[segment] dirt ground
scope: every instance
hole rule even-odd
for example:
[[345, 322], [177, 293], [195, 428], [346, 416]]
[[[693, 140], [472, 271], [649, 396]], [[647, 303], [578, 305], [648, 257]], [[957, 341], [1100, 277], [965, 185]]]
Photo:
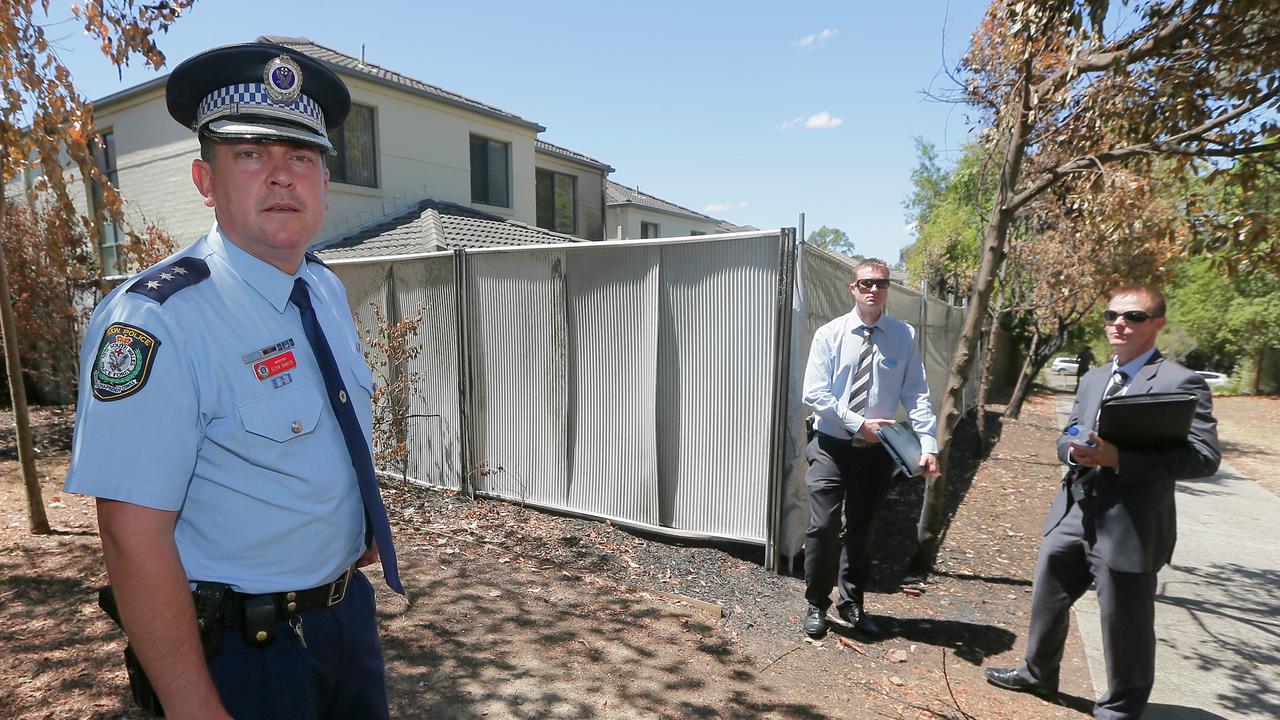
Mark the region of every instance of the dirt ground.
[[[1039, 525], [1060, 477], [1053, 450], [1055, 427], [1050, 396], [1030, 399], [1021, 419], [996, 428], [1001, 439], [986, 460], [966, 456], [952, 461], [962, 478], [949, 489], [950, 524], [933, 575], [923, 582], [906, 574], [923, 487], [918, 481], [898, 484], [885, 510], [877, 541], [876, 580], [866, 604], [890, 637], [874, 641], [840, 626], [820, 642], [807, 641], [801, 632], [802, 581], [764, 571], [758, 548], [682, 544], [624, 531], [609, 524], [542, 513], [510, 504], [409, 487], [385, 487], [411, 604], [380, 587], [378, 595], [393, 717], [411, 718], [1085, 718], [1093, 698], [1079, 636], [1071, 633], [1063, 668], [1063, 705], [996, 690], [983, 681], [983, 668], [1016, 664], [1023, 647]], [[91, 499], [61, 494], [69, 444], [69, 408], [45, 408], [36, 415], [39, 468], [54, 535], [31, 536], [9, 418], [1, 416], [0, 456], [0, 716], [28, 718], [135, 718], [120, 657], [124, 638], [94, 605], [94, 589], [105, 583]], [[1247, 474], [1256, 466], [1275, 492], [1274, 469], [1248, 463], [1277, 452], [1273, 436], [1279, 407], [1274, 399], [1232, 398], [1219, 404], [1228, 463]]]

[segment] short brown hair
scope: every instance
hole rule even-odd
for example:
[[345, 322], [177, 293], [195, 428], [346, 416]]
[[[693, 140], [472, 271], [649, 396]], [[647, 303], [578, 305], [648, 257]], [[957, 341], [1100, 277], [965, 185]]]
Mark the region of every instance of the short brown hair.
[[890, 275], [890, 270], [888, 266], [884, 261], [877, 258], [867, 258], [858, 262], [853, 269], [853, 277], [856, 279], [859, 272], [864, 269], [874, 268], [881, 271], [886, 277]]
[[215, 152], [214, 146], [216, 145], [216, 141], [211, 137], [204, 133], [199, 133], [200, 156], [201, 160], [211, 165], [213, 164]]
[[1144, 296], [1153, 303], [1152, 311], [1154, 316], [1163, 317], [1166, 312], [1166, 304], [1164, 295], [1156, 286], [1146, 283], [1126, 283], [1114, 288], [1109, 295], [1109, 299], [1124, 295], [1139, 295]]

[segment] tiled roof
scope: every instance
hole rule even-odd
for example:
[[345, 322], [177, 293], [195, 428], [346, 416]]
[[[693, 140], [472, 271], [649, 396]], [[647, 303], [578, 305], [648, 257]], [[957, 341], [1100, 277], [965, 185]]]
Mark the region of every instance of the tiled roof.
[[718, 226], [721, 231], [726, 232], [734, 232], [757, 231], [760, 229], [750, 225], [739, 225], [726, 221], [720, 221]]
[[642, 192], [637, 188], [632, 188], [609, 180], [606, 185], [606, 205], [633, 204], [677, 214], [689, 216], [713, 223], [720, 223], [720, 220], [675, 204]]
[[469, 207], [428, 198], [327, 242], [317, 248], [317, 254], [324, 259], [391, 256], [450, 250], [458, 248], [471, 248], [586, 242], [580, 238], [562, 234], [516, 222]]
[[450, 104], [541, 131], [546, 130], [541, 125], [489, 105], [423, 82], [394, 71], [358, 59], [323, 46], [303, 37], [273, 36], [261, 36], [258, 41], [286, 46], [341, 69], [360, 74], [377, 81], [411, 91]]
[[559, 156], [599, 168], [607, 173], [615, 170], [605, 163], [590, 157], [567, 149], [550, 143], [540, 139], [535, 139], [535, 150], [537, 151]]

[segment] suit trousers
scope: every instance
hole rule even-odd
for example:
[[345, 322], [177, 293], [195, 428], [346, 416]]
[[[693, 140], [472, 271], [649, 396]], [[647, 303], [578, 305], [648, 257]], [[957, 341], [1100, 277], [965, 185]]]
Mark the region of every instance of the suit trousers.
[[838, 606], [863, 606], [863, 597], [871, 566], [871, 542], [879, 512], [890, 490], [894, 466], [887, 452], [881, 446], [854, 447], [847, 442], [817, 434], [807, 447], [806, 458], [810, 464], [806, 476], [806, 485], [810, 494], [810, 519], [805, 535], [805, 560], [806, 598], [809, 603], [824, 610], [831, 605], [830, 592], [838, 579], [839, 593]]
[[1085, 530], [1085, 513], [1091, 500], [1085, 499], [1083, 505], [1073, 502], [1064, 518], [1045, 538], [1040, 549], [1033, 589], [1032, 606], [1025, 662], [1018, 670], [1024, 678], [1050, 688], [1058, 687], [1060, 664], [1068, 631], [1070, 609], [1094, 581], [1099, 605], [1105, 661], [1109, 686], [1107, 692], [1095, 703], [1094, 716], [1101, 720], [1136, 720], [1141, 717], [1154, 683], [1155, 647], [1154, 618], [1155, 571], [1135, 573], [1120, 572], [1110, 569]]
[[276, 622], [274, 640], [258, 648], [247, 643], [240, 628], [227, 629], [221, 651], [210, 662], [209, 670], [226, 710], [236, 719], [285, 718], [336, 720], [351, 718], [389, 718], [382, 656], [376, 623], [373, 588], [359, 570], [353, 572], [343, 601], [331, 607], [305, 611], [294, 618], [301, 621], [301, 638], [287, 619]]

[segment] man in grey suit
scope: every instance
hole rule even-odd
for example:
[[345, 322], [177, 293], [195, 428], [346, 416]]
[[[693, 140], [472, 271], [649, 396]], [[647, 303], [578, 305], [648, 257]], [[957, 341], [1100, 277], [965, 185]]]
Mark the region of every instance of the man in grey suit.
[[[1071, 466], [1047, 518], [1036, 571], [1025, 661], [1016, 668], [986, 670], [988, 681], [1002, 688], [1053, 698], [1057, 693], [1060, 663], [1068, 631], [1070, 606], [1096, 582], [1109, 687], [1094, 707], [1094, 718], [1109, 720], [1140, 719], [1153, 686], [1155, 669], [1154, 599], [1157, 571], [1171, 560], [1176, 537], [1175, 481], [1212, 475], [1218, 469], [1220, 453], [1209, 387], [1199, 375], [1161, 356], [1155, 346], [1156, 336], [1165, 323], [1165, 301], [1159, 290], [1147, 284], [1129, 284], [1113, 289], [1105, 316], [1107, 338], [1117, 354], [1082, 377], [1067, 428], [1058, 439], [1059, 458]], [[1159, 450], [1120, 448], [1094, 433], [1102, 400], [1111, 396], [1190, 391], [1199, 398], [1187, 441], [1179, 447]], [[1076, 425], [1090, 432], [1073, 437], [1068, 432]]]

